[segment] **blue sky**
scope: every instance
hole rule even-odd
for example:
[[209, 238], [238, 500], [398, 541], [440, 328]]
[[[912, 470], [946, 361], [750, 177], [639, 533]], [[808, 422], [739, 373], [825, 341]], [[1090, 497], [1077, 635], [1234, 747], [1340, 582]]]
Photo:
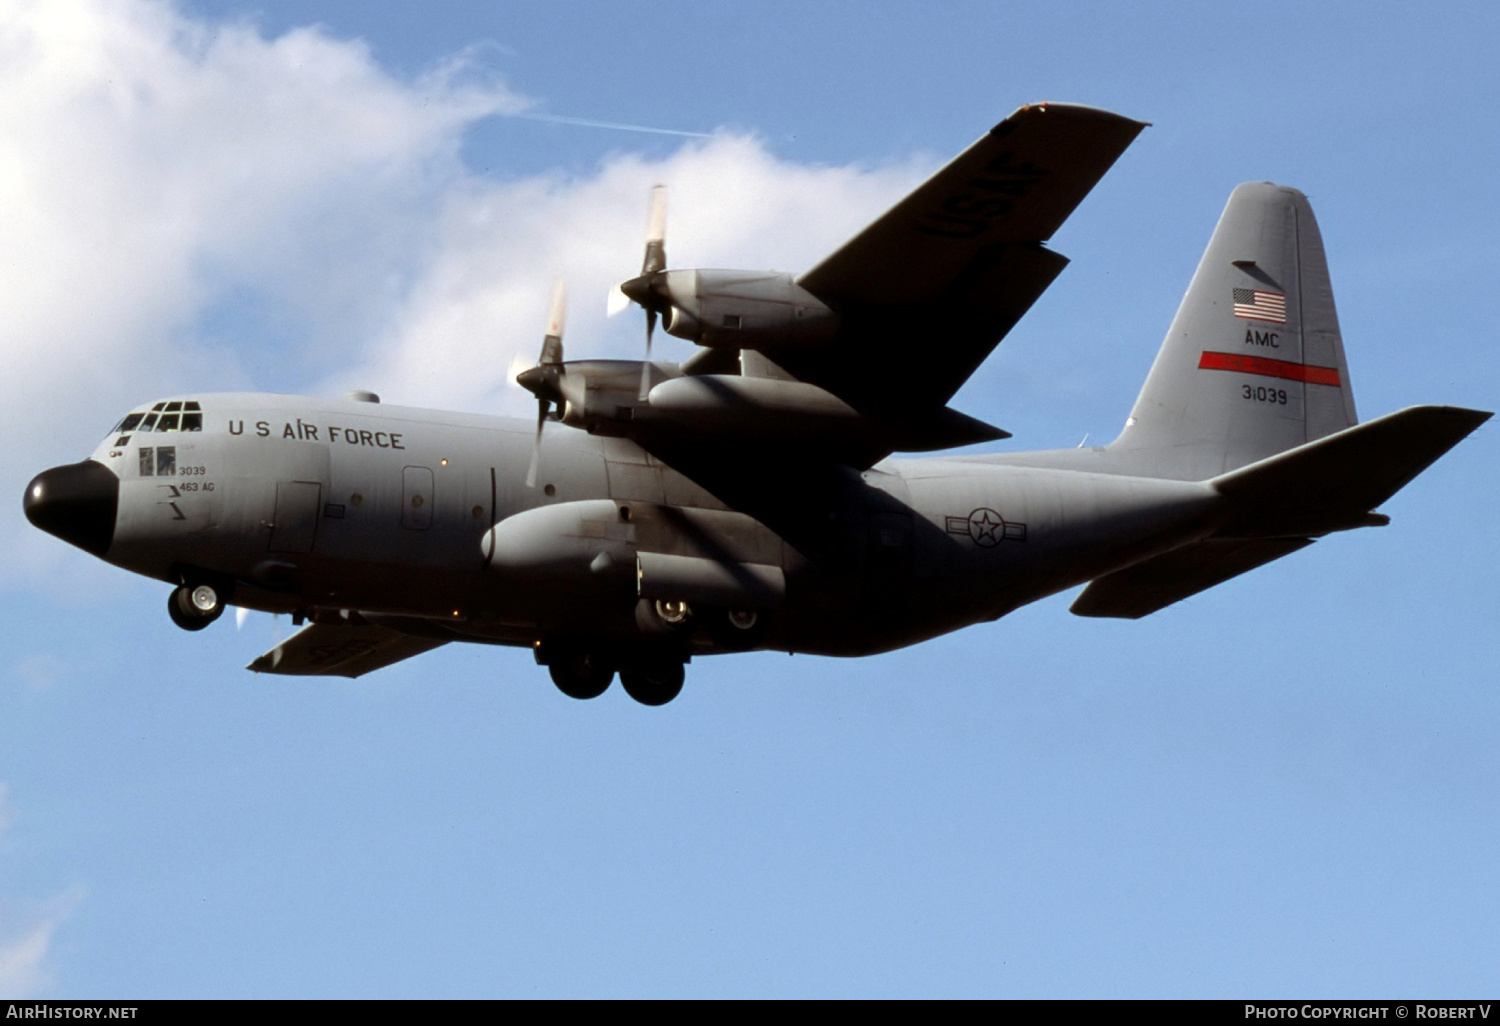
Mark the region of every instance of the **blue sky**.
[[[166, 587], [112, 569], [27, 526], [13, 503], [0, 545], [0, 994], [63, 996], [1079, 996], [1474, 995], [1491, 992], [1500, 955], [1500, 663], [1495, 428], [1486, 426], [1385, 506], [1392, 526], [1334, 538], [1138, 623], [1076, 619], [1065, 595], [916, 648], [860, 662], [756, 654], [695, 662], [682, 699], [649, 711], [615, 690], [592, 704], [563, 699], [525, 653], [455, 645], [360, 681], [273, 681], [240, 669], [289, 627], [259, 616], [187, 636], [165, 617]], [[635, 356], [640, 323], [603, 320], [604, 288], [636, 267], [649, 184], [669, 182], [674, 264], [807, 267], [1018, 104], [1040, 99], [1086, 102], [1153, 122], [1053, 241], [1074, 263], [958, 396], [961, 409], [1013, 431], [1020, 450], [1108, 440], [1124, 419], [1230, 189], [1268, 178], [1309, 193], [1327, 245], [1358, 406], [1365, 419], [1423, 401], [1497, 409], [1500, 366], [1494, 355], [1496, 15], [1491, 5], [1199, 5], [227, 3], [58, 2], [0, 12], [0, 267], [0, 372], [9, 445], [0, 474], [15, 500], [36, 470], [82, 457], [119, 414], [142, 399], [187, 388], [327, 393], [372, 386], [392, 401], [524, 414], [528, 399], [504, 383], [512, 355], [536, 351], [554, 276], [571, 281], [570, 353]], [[576, 127], [536, 119], [559, 116], [708, 133], [708, 139]]]

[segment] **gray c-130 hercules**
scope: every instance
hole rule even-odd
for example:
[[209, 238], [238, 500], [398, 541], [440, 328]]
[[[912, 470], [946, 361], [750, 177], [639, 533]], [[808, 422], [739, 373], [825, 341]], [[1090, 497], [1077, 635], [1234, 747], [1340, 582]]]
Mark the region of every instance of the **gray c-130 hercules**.
[[[334, 400], [254, 394], [200, 394], [149, 404], [124, 418], [88, 460], [38, 474], [23, 499], [32, 523], [114, 564], [173, 584], [168, 612], [186, 630], [207, 626], [229, 605], [292, 614], [303, 629], [249, 666], [262, 673], [358, 676], [454, 640], [531, 647], [565, 695], [594, 698], [618, 675], [628, 694], [653, 706], [678, 695], [691, 656], [759, 649], [857, 657], [913, 644], [1087, 582], [1071, 611], [1086, 616], [1138, 618], [1343, 530], [1387, 523], [1377, 507], [1491, 415], [1457, 407], [1421, 406], [1358, 423], [1319, 230], [1305, 196], [1289, 187], [1253, 182], [1235, 188], [1123, 431], [1110, 445], [1062, 451], [888, 459], [1008, 436], [946, 404], [1068, 262], [1045, 243], [1145, 125], [1100, 109], [1038, 103], [1018, 110], [822, 262], [800, 276], [666, 267], [662, 194], [656, 193], [642, 272], [619, 289], [647, 312], [646, 361], [563, 360], [561, 289], [537, 364], [517, 377], [538, 399], [537, 423], [383, 405], [368, 392]], [[680, 364], [650, 361], [651, 334], [660, 318], [666, 331], [700, 347]]]

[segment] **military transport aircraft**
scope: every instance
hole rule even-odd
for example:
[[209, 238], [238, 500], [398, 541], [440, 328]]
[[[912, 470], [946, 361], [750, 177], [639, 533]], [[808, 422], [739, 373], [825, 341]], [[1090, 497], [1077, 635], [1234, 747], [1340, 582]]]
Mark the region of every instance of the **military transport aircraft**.
[[[23, 498], [30, 522], [111, 563], [172, 584], [167, 611], [183, 629], [203, 629], [229, 605], [290, 614], [303, 629], [249, 665], [260, 673], [358, 676], [456, 640], [531, 647], [566, 696], [597, 697], [617, 675], [632, 698], [656, 706], [678, 695], [691, 656], [761, 649], [856, 657], [913, 644], [1087, 582], [1071, 609], [1082, 616], [1138, 618], [1304, 547], [1326, 533], [1387, 523], [1374, 509], [1491, 415], [1457, 407], [1421, 406], [1358, 423], [1319, 230], [1305, 196], [1289, 187], [1253, 182], [1235, 188], [1121, 435], [1107, 446], [1057, 451], [889, 460], [1008, 436], [946, 404], [1068, 262], [1045, 243], [1145, 125], [1087, 106], [1036, 103], [1017, 111], [806, 274], [667, 269], [662, 192], [655, 193], [643, 269], [619, 291], [646, 311], [645, 361], [563, 360], [561, 292], [536, 365], [517, 377], [539, 400], [536, 423], [390, 406], [366, 392], [331, 400], [256, 394], [195, 394], [149, 403], [124, 416], [88, 460], [39, 473]], [[651, 335], [660, 317], [667, 332], [698, 346], [681, 364], [651, 361]]]

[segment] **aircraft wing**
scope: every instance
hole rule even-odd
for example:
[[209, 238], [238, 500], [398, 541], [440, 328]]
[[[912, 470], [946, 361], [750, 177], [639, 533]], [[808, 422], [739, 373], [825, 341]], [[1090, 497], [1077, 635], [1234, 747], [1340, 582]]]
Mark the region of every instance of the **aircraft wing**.
[[415, 637], [375, 624], [315, 624], [307, 626], [288, 639], [254, 660], [247, 668], [255, 672], [283, 675], [324, 675], [354, 678], [431, 650], [447, 642], [440, 639]]
[[1035, 104], [1017, 110], [899, 203], [799, 279], [797, 283], [839, 312], [842, 327], [834, 341], [820, 346], [767, 349], [767, 355], [795, 377], [827, 389], [867, 413], [898, 413], [943, 405], [1056, 277], [1068, 261], [1044, 245], [1145, 125], [1099, 109], [1067, 104]]

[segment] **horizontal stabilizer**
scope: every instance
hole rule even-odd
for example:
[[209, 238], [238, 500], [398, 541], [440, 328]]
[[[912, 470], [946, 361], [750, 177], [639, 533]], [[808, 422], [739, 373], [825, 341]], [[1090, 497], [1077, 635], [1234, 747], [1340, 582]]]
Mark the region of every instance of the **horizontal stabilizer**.
[[1221, 536], [1272, 537], [1322, 534], [1371, 522], [1366, 516], [1489, 418], [1491, 413], [1447, 406], [1419, 406], [1403, 410], [1344, 430], [1213, 479], [1212, 485], [1233, 504], [1232, 519], [1217, 533]]
[[311, 624], [252, 662], [247, 668], [255, 672], [283, 675], [336, 676], [355, 678], [441, 646], [444, 640], [414, 637], [374, 624]]
[[1309, 538], [1275, 538], [1271, 539], [1210, 539], [1189, 545], [1097, 579], [1086, 588], [1069, 609], [1079, 616], [1138, 619], [1313, 543]]

